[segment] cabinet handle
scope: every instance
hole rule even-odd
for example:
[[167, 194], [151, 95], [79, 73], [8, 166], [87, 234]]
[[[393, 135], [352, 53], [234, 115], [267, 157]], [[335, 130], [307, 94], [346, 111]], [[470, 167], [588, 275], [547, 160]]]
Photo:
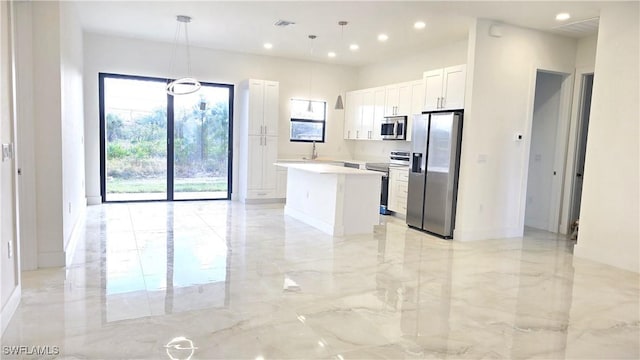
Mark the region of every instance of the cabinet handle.
[[[264, 135], [267, 135], [268, 131], [267, 129], [267, 125], [264, 125]], [[266, 143], [266, 138], [265, 141]]]
[[441, 108], [445, 108], [445, 100], [446, 100], [443, 96], [441, 99]]
[[359, 130], [356, 130], [356, 139], [359, 138]]
[[441, 108], [441, 99], [443, 98], [439, 97], [437, 99], [437, 107], [438, 109]]
[[350, 139], [350, 130], [348, 130], [348, 133], [347, 138]]

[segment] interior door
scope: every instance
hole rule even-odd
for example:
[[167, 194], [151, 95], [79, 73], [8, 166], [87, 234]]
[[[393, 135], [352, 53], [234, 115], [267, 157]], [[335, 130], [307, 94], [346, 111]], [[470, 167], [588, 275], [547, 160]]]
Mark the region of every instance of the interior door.
[[586, 149], [589, 121], [590, 117], [591, 99], [594, 75], [592, 74], [584, 75], [583, 82], [582, 107], [580, 111], [580, 127], [578, 137], [576, 159], [577, 159], [574, 183], [574, 188], [570, 219], [571, 224], [580, 217], [581, 198], [584, 178], [584, 173]]

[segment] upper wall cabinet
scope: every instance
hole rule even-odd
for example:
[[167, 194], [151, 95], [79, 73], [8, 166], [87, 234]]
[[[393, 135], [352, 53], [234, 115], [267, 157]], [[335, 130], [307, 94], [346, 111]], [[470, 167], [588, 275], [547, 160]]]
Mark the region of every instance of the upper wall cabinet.
[[425, 72], [423, 77], [425, 93], [424, 111], [451, 110], [464, 108], [464, 99], [466, 76], [466, 65], [459, 65]]
[[278, 115], [279, 83], [275, 81], [260, 80], [250, 79], [249, 83], [250, 105], [248, 109], [249, 113], [248, 131], [248, 135], [274, 136], [278, 136]]
[[411, 82], [403, 82], [405, 83], [394, 84], [385, 87], [386, 94], [385, 109], [385, 116], [393, 116], [404, 115], [408, 116], [410, 114], [411, 106]]
[[362, 91], [352, 91], [345, 94], [345, 114], [343, 134], [345, 139], [358, 139], [362, 118], [362, 104], [363, 96]]
[[[380, 131], [382, 120], [387, 116], [406, 116], [410, 119], [411, 115], [421, 113], [424, 102], [424, 84], [422, 79], [385, 86], [346, 92], [344, 131], [344, 139], [363, 140], [382, 140]], [[410, 140], [411, 124], [409, 119], [407, 131], [407, 140]]]

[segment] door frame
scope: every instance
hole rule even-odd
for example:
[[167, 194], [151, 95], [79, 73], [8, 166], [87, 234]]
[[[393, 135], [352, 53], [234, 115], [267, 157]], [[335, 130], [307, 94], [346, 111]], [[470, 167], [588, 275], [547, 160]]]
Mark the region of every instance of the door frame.
[[536, 64], [532, 66], [530, 74], [529, 100], [527, 106], [527, 113], [522, 172], [522, 183], [520, 201], [519, 228], [524, 231], [529, 170], [531, 145], [532, 141], [531, 137], [533, 126], [533, 114], [535, 102], [535, 92], [537, 84], [537, 73], [541, 72], [562, 75], [561, 96], [558, 117], [556, 144], [554, 159], [554, 168], [557, 173], [552, 185], [551, 204], [551, 212], [546, 231], [562, 234], [561, 219], [561, 212], [564, 207], [564, 189], [566, 166], [566, 157], [568, 142], [569, 129], [571, 122], [571, 117], [574, 82], [574, 68], [560, 68], [553, 66]]
[[560, 232], [564, 234], [571, 234], [571, 210], [575, 194], [575, 177], [577, 162], [578, 150], [577, 152], [579, 134], [582, 128], [582, 122], [584, 99], [584, 77], [590, 75], [595, 75], [595, 67], [593, 66], [576, 68], [575, 73], [573, 103], [567, 148], [567, 165], [565, 171], [565, 175], [563, 205], [560, 226]]
[[228, 123], [227, 176], [227, 194], [226, 198], [214, 199], [174, 199], [174, 135], [174, 105], [173, 96], [168, 94], [166, 102], [167, 108], [167, 184], [166, 199], [156, 200], [152, 199], [144, 200], [106, 201], [106, 119], [104, 99], [104, 78], [112, 78], [151, 81], [161, 82], [167, 84], [174, 79], [161, 78], [145, 76], [98, 72], [99, 119], [100, 151], [100, 191], [102, 203], [133, 202], [183, 201], [198, 201], [231, 200], [233, 177], [232, 179], [233, 155], [233, 122], [234, 100], [234, 84], [229, 84], [206, 82], [199, 82], [204, 86], [209, 86], [227, 88], [229, 91], [228, 106], [229, 104]]

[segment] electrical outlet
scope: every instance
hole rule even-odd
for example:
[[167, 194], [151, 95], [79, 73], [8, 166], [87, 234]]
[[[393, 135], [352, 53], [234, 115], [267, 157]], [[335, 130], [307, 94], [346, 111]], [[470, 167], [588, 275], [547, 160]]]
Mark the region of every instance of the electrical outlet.
[[3, 162], [9, 159], [12, 159], [13, 157], [13, 149], [12, 144], [2, 144], [2, 160]]

